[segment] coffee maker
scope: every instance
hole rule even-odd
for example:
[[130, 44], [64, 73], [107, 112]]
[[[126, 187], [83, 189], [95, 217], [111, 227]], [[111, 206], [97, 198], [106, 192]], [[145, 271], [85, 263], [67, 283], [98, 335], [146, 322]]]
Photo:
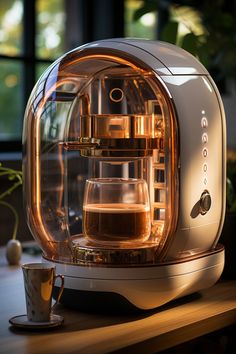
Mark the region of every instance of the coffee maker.
[[43, 261], [56, 265], [57, 272], [65, 275], [65, 289], [61, 301], [65, 304], [77, 308], [88, 309], [130, 307], [146, 310], [160, 306], [172, 300], [211, 286], [220, 278], [224, 264], [224, 247], [217, 243], [221, 231], [225, 213], [226, 155], [225, 119], [223, 105], [217, 88], [206, 69], [190, 54], [178, 47], [164, 42], [133, 39], [109, 39], [86, 44], [67, 53], [51, 65], [40, 78], [32, 92], [25, 113], [23, 137], [23, 165], [25, 206], [29, 228], [43, 251]]

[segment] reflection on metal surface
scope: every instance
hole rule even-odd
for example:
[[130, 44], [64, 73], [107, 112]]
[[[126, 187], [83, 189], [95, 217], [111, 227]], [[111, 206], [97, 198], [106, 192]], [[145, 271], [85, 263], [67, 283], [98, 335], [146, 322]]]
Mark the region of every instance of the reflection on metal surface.
[[157, 247], [156, 243], [146, 242], [139, 244], [133, 243], [132, 247], [125, 244], [119, 246], [121, 247], [99, 247], [88, 241], [82, 236], [72, 238], [72, 252], [73, 262], [75, 263], [87, 265], [91, 264], [108, 265], [133, 265], [150, 264], [154, 264], [156, 259]]

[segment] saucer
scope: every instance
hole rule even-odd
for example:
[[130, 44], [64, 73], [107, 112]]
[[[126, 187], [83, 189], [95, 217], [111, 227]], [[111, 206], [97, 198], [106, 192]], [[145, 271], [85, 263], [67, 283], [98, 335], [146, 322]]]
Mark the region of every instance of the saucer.
[[55, 327], [59, 326], [63, 323], [64, 319], [63, 317], [59, 315], [51, 314], [50, 319], [49, 321], [41, 322], [28, 321], [27, 315], [20, 315], [13, 317], [10, 320], [9, 318], [9, 323], [14, 326], [27, 329], [43, 329]]

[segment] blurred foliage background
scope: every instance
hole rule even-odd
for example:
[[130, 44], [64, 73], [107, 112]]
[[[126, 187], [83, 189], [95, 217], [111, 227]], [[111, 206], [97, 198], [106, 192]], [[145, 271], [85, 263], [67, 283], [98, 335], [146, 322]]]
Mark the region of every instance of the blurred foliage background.
[[139, 8], [134, 13], [133, 19], [135, 23], [149, 13], [157, 14], [161, 8], [163, 12], [164, 21], [159, 17], [159, 29], [157, 24], [156, 38], [175, 44], [185, 49], [197, 57], [206, 66], [216, 82], [221, 91], [225, 92], [225, 80], [228, 78], [236, 79], [236, 1], [232, 0], [208, 0], [204, 1], [192, 0], [181, 0], [177, 1], [165, 0], [144, 0]]

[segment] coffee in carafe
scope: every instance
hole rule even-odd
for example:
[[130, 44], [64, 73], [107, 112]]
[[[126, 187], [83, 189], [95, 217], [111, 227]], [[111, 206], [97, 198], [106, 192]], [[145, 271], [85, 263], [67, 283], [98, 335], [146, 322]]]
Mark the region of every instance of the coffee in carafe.
[[150, 231], [150, 208], [144, 204], [138, 204], [112, 203], [110, 204], [90, 204], [85, 206], [83, 211], [84, 225], [84, 230], [87, 237], [94, 241], [101, 242], [144, 241], [149, 237]]
[[141, 242], [145, 241], [149, 238], [151, 225], [149, 199], [145, 180], [131, 179], [122, 179], [118, 178], [106, 179], [91, 179], [86, 182], [85, 196], [83, 208], [83, 232], [88, 239], [96, 243], [110, 244], [114, 244], [126, 242]]

